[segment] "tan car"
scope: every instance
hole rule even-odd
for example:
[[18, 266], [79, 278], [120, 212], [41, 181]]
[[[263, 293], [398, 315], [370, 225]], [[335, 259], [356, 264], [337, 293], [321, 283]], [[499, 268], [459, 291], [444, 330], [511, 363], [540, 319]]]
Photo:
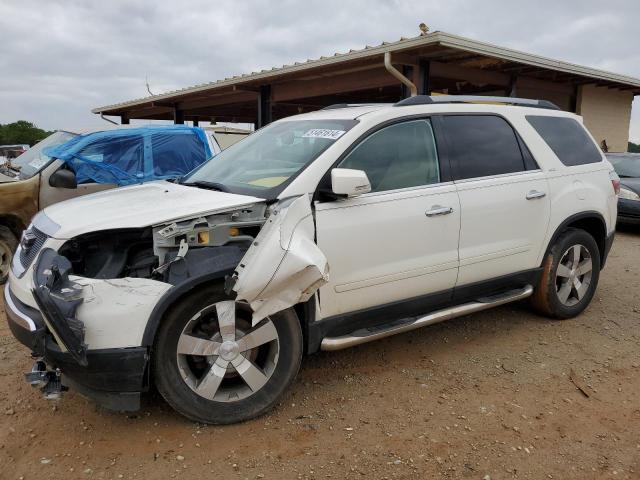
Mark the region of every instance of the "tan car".
[[[5, 283], [8, 276], [13, 255], [23, 230], [28, 226], [33, 216], [39, 211], [52, 204], [72, 198], [116, 187], [116, 184], [86, 183], [77, 184], [71, 171], [60, 168], [64, 162], [49, 157], [42, 152], [47, 147], [63, 143], [80, 134], [80, 132], [59, 130], [18, 157], [0, 164], [0, 284]], [[223, 126], [204, 127], [212, 152], [216, 154], [250, 134], [251, 131]], [[114, 128], [128, 128], [120, 125]]]
[[78, 135], [79, 133], [59, 130], [17, 158], [0, 166], [0, 283], [4, 283], [8, 275], [13, 252], [17, 246], [21, 233], [30, 222], [31, 218], [41, 209], [51, 204], [73, 197], [109, 188], [109, 186], [96, 184], [79, 185], [76, 189], [63, 188], [56, 183], [60, 180], [55, 174], [60, 168], [63, 162], [56, 160], [52, 161], [41, 151], [46, 147], [63, 143]]

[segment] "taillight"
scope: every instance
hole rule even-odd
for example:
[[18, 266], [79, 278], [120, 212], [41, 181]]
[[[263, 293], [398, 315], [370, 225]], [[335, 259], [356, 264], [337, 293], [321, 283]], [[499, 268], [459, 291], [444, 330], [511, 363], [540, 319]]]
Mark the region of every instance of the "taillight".
[[612, 185], [615, 195], [619, 195], [621, 186], [620, 178], [619, 177], [615, 171], [610, 171], [609, 174]]

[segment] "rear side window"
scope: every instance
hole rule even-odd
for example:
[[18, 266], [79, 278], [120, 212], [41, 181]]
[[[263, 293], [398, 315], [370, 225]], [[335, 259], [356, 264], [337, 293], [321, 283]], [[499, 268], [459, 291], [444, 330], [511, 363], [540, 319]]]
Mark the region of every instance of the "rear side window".
[[526, 116], [527, 120], [553, 151], [563, 164], [567, 166], [573, 166], [601, 162], [602, 158], [600, 151], [586, 132], [581, 124], [573, 118], [546, 116]]
[[186, 174], [204, 162], [207, 158], [204, 145], [201, 139], [195, 133], [189, 132], [187, 133], [176, 133], [170, 134], [164, 133], [152, 134], [151, 139], [153, 162], [153, 171], [156, 176], [161, 177], [175, 177]]
[[513, 128], [501, 117], [488, 115], [448, 115], [443, 117], [443, 124], [449, 143], [449, 156], [455, 180], [483, 177], [518, 172], [526, 170], [525, 162], [519, 140]]

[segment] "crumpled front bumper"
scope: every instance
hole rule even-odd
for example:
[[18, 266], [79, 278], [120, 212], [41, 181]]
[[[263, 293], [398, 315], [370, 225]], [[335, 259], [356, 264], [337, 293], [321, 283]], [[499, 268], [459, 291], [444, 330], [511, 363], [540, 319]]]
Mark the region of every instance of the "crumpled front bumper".
[[49, 312], [42, 313], [18, 300], [12, 292], [8, 283], [3, 291], [6, 316], [9, 327], [16, 339], [29, 348], [35, 358], [43, 358], [49, 368], [61, 370], [63, 383], [106, 408], [121, 411], [134, 411], [139, 409], [141, 394], [148, 389], [148, 352], [146, 347], [139, 347], [86, 350], [84, 365], [79, 362], [68, 350], [60, 345], [47, 325], [45, 317]]

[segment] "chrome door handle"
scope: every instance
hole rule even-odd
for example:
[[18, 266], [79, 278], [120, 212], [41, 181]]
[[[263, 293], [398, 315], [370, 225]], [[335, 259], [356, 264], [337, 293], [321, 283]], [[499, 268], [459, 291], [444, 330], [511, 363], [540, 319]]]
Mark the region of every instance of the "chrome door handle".
[[435, 205], [429, 210], [425, 211], [426, 216], [430, 217], [434, 216], [445, 215], [449, 214], [453, 212], [453, 208], [451, 207], [443, 207], [439, 205]]
[[530, 190], [526, 196], [526, 200], [530, 200], [542, 198], [546, 196], [545, 192], [534, 190]]

